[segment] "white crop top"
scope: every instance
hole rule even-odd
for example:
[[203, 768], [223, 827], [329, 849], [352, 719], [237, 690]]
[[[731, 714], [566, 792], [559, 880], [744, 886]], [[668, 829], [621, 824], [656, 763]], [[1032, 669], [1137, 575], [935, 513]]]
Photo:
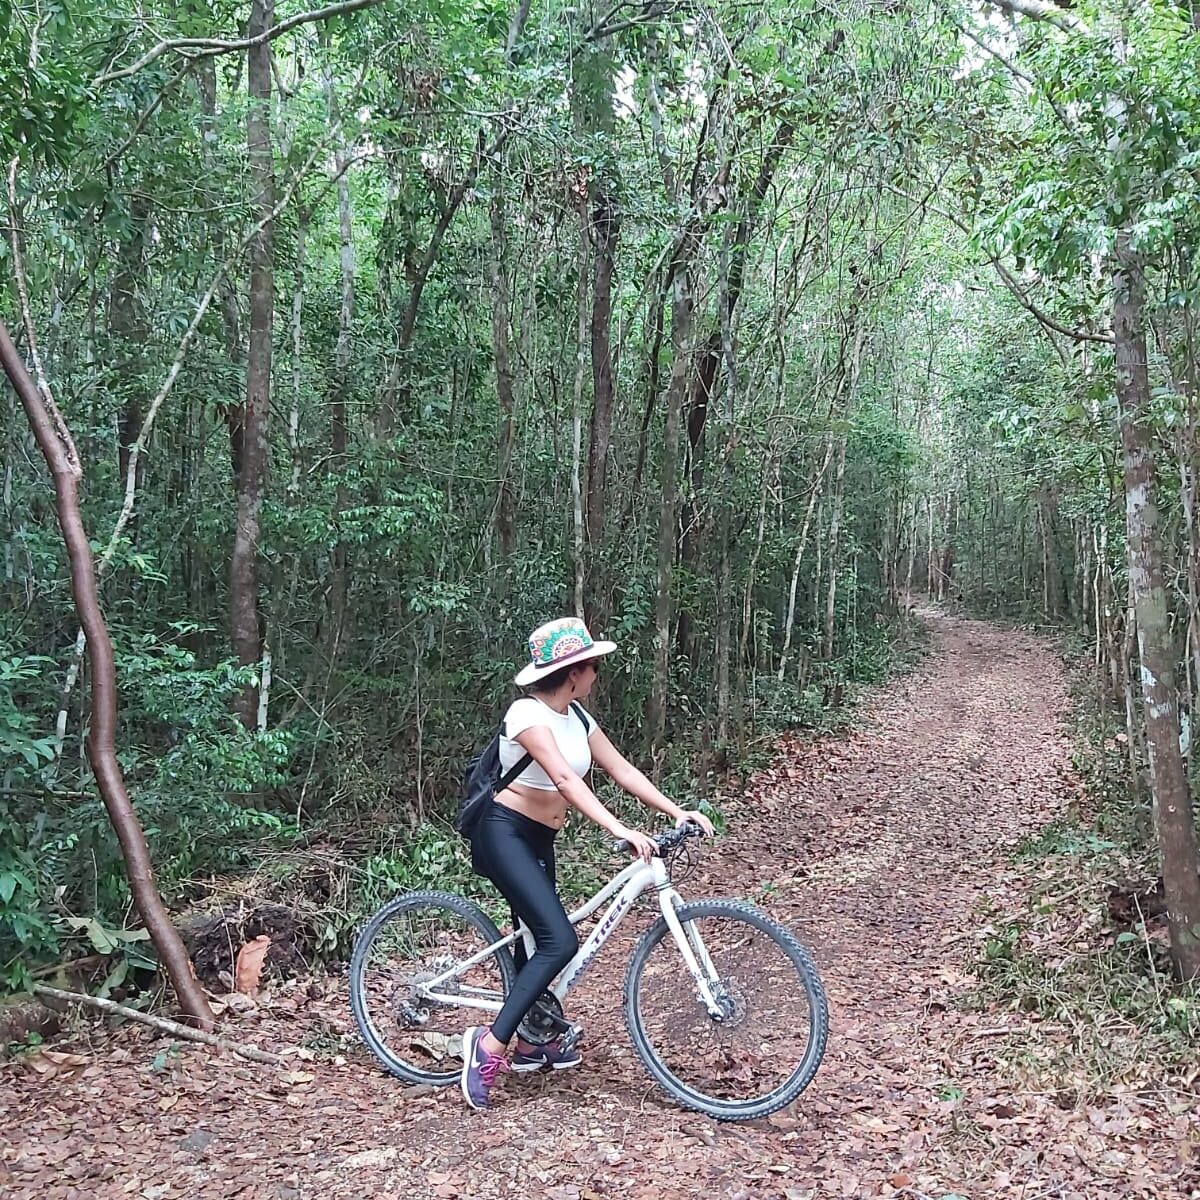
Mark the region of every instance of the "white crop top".
[[[578, 704], [570, 706], [564, 715], [531, 695], [517, 700], [509, 708], [504, 717], [504, 727], [499, 744], [499, 756], [502, 773], [506, 773], [528, 752], [515, 738], [530, 727], [544, 726], [550, 729], [558, 749], [569, 766], [582, 778], [592, 766], [592, 756], [588, 740], [598, 726], [595, 720]], [[535, 759], [513, 782], [538, 790], [555, 791], [556, 787]], [[577, 714], [577, 708], [584, 714], [585, 722]]]

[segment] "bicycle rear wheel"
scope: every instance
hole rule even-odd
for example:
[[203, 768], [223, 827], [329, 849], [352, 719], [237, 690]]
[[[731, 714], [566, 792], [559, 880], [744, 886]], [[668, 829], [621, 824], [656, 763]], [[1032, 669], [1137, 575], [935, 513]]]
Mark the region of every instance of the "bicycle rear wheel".
[[476, 904], [448, 893], [416, 892], [400, 896], [380, 909], [365, 925], [357, 938], [349, 968], [349, 989], [352, 1012], [365, 1044], [390, 1073], [414, 1083], [450, 1085], [458, 1080], [461, 1067], [462, 1035], [469, 1026], [489, 1023], [495, 1012], [465, 1002], [474, 999], [502, 1002], [514, 983], [515, 969], [509, 949], [503, 947], [435, 988], [441, 1000], [424, 997], [421, 986], [502, 939], [495, 925]]
[[816, 970], [805, 948], [786, 930], [753, 906], [733, 901], [711, 900], [682, 905], [676, 911], [693, 955], [701, 963], [713, 995], [723, 1012], [719, 1020], [710, 1014], [663, 917], [641, 937], [630, 962], [624, 993], [625, 1018], [636, 1052], [655, 1081], [679, 1103], [720, 1120], [744, 1120], [764, 1116], [789, 1104], [808, 1086], [820, 1065], [828, 1032], [828, 1005]]

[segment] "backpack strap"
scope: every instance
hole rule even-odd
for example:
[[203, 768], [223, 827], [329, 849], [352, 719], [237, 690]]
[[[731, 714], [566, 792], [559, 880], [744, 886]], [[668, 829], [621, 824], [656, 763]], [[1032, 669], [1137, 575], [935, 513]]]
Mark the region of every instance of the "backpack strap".
[[[497, 792], [502, 791], [518, 778], [533, 761], [532, 755], [527, 752], [500, 778], [497, 784]], [[588, 729], [588, 724], [582, 707], [577, 701], [571, 701], [570, 707], [583, 725], [586, 733]], [[499, 734], [506, 737], [504, 724], [502, 721]]]
[[[502, 791], [518, 778], [533, 760], [531, 755], [527, 750], [522, 756], [497, 782], [496, 792]], [[505, 724], [502, 720], [498, 733], [502, 737], [506, 737]]]
[[496, 791], [500, 792], [507, 788], [533, 761], [532, 756], [527, 751], [500, 779], [497, 784]]

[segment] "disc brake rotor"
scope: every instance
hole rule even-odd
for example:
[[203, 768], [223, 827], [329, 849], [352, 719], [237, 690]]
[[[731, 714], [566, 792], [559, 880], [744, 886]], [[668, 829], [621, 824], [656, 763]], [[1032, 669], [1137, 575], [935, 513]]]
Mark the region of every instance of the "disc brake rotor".
[[[403, 1027], [425, 1024], [430, 1019], [431, 1008], [440, 1002], [423, 996], [422, 987], [456, 965], [457, 960], [450, 956], [439, 956], [429, 960], [424, 968], [408, 975], [396, 985], [389, 1006], [395, 1019]], [[456, 977], [438, 984], [438, 990], [445, 995], [461, 995], [461, 983]]]

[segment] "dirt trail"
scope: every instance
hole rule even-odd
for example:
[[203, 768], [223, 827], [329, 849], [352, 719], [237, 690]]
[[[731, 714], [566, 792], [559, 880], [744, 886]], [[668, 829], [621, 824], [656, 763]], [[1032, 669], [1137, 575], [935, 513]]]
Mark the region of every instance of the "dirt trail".
[[[792, 1109], [751, 1126], [720, 1125], [670, 1106], [639, 1069], [620, 1022], [619, 998], [628, 944], [647, 918], [631, 919], [571, 1004], [587, 1026], [586, 1069], [545, 1078], [509, 1077], [493, 1113], [470, 1113], [454, 1092], [407, 1088], [373, 1071], [362, 1058], [292, 1062], [299, 1079], [189, 1048], [163, 1062], [162, 1045], [131, 1029], [96, 1047], [96, 1067], [48, 1082], [10, 1066], [0, 1081], [0, 1194], [12, 1197], [245, 1197], [296, 1200], [353, 1197], [547, 1197], [551, 1200], [704, 1196], [732, 1200], [891, 1196], [1087, 1200], [1200, 1195], [1189, 1180], [1187, 1115], [1164, 1113], [1155, 1098], [1116, 1094], [1081, 1110], [1066, 1093], [1014, 1092], [997, 1065], [1033, 1028], [1023, 1013], [973, 1013], [956, 1006], [983, 899], [1002, 882], [1008, 850], [1051, 817], [1073, 792], [1068, 746], [1057, 726], [1067, 704], [1062, 673], [1050, 646], [1030, 636], [930, 612], [934, 646], [922, 668], [869, 696], [860, 728], [845, 738], [786, 740], [777, 763], [730, 805], [730, 831], [682, 889], [687, 896], [746, 895], [792, 926], [814, 951], [830, 994], [832, 1033], [824, 1067]], [[341, 991], [318, 998], [283, 992], [249, 1037], [291, 1045], [348, 1024]]]

